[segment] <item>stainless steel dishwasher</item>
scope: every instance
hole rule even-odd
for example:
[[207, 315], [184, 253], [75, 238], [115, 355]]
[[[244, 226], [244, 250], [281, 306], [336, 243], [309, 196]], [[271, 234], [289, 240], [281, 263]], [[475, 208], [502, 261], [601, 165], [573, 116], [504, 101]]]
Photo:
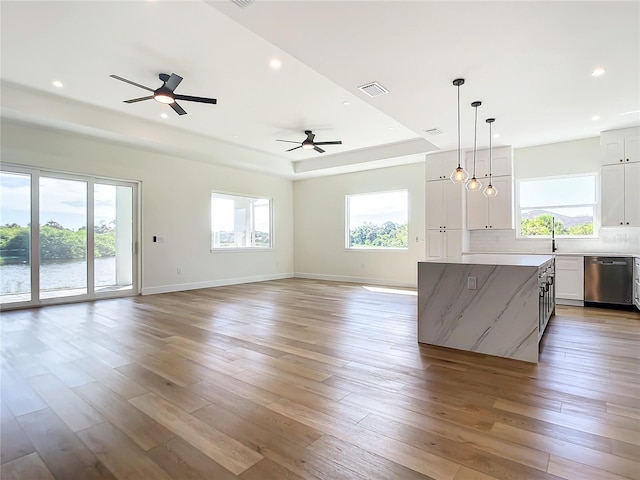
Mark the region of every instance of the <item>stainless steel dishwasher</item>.
[[584, 256], [584, 298], [585, 304], [632, 305], [633, 269], [633, 258], [626, 257]]

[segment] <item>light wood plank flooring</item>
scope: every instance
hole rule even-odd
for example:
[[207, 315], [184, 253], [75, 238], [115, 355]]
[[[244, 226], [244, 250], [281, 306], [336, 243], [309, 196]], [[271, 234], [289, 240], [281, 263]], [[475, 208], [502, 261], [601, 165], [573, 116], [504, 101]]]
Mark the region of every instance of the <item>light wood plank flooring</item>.
[[559, 306], [543, 340], [540, 364], [536, 365], [416, 344], [416, 298], [410, 290], [371, 290], [362, 285], [294, 279], [8, 312], [2, 313], [1, 479], [70, 479], [166, 479], [183, 480], [355, 479], [522, 480], [553, 479], [592, 480], [640, 479], [640, 313]]

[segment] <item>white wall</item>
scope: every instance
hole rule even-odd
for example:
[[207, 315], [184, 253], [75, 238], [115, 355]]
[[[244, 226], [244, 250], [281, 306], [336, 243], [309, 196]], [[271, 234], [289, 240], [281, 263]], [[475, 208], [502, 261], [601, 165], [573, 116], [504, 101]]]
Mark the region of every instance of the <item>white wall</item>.
[[[3, 121], [2, 128], [2, 161], [30, 166], [141, 182], [141, 205], [142, 237], [140, 242], [142, 258], [142, 293], [154, 293], [293, 276], [293, 182], [288, 179], [170, 156], [67, 133]], [[274, 234], [275, 248], [271, 251], [228, 253], [210, 253], [210, 195], [212, 190], [273, 198]], [[153, 235], [163, 236], [166, 243], [152, 243]], [[179, 266], [183, 274], [176, 274]]]
[[596, 172], [600, 172], [600, 137], [593, 137], [585, 139], [524, 148], [514, 149], [514, 178], [519, 179], [537, 177]]
[[[514, 149], [514, 180], [525, 178], [595, 172], [600, 172], [600, 137], [518, 149]], [[556, 239], [558, 253], [566, 252], [577, 253], [640, 253], [640, 228], [627, 228], [608, 227], [600, 229], [598, 238], [578, 239]], [[471, 231], [470, 236], [470, 252], [543, 252], [547, 253], [551, 251], [551, 241], [547, 239], [516, 238], [516, 230], [503, 230], [499, 231]]]
[[[295, 225], [295, 264], [296, 276], [334, 280], [405, 286], [417, 286], [417, 262], [424, 260], [425, 250], [424, 238], [425, 232], [425, 183], [424, 162], [414, 164], [296, 181], [294, 185]], [[409, 247], [407, 251], [351, 250], [345, 249], [345, 195], [395, 190], [409, 189]]]

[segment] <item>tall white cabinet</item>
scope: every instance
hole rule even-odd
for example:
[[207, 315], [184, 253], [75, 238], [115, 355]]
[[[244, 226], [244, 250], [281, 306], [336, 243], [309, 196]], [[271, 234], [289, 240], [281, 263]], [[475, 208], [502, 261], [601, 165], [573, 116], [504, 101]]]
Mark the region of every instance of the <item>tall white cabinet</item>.
[[426, 155], [426, 258], [443, 258], [460, 256], [463, 248], [463, 185], [455, 184], [448, 178], [457, 166], [457, 151], [453, 151]]
[[[513, 229], [513, 190], [512, 167], [513, 161], [512, 146], [496, 147], [493, 152], [492, 172], [493, 176], [492, 183], [498, 190], [498, 196], [489, 198], [485, 197], [481, 191], [466, 193], [466, 229], [471, 230], [500, 229]], [[489, 152], [487, 148], [476, 152], [476, 178], [481, 181], [483, 189], [489, 182]], [[467, 169], [472, 175], [473, 167], [473, 153], [468, 151], [466, 155], [467, 163]]]
[[602, 132], [601, 137], [602, 166], [601, 171], [601, 223], [602, 227], [613, 226], [640, 226], [640, 177], [640, 127]]

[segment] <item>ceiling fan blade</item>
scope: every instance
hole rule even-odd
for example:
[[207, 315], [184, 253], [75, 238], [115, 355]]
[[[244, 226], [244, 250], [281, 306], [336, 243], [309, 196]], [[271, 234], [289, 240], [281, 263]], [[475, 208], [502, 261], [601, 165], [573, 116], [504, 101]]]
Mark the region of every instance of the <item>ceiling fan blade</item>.
[[154, 92], [154, 90], [150, 88], [134, 82], [118, 76], [116, 75], [110, 75], [110, 77], [124, 82], [152, 92]]
[[342, 144], [342, 141], [328, 141], [324, 142], [315, 142], [315, 145], [331, 145]]
[[302, 146], [298, 146], [293, 148], [292, 148], [288, 150], [285, 151], [287, 152], [291, 152], [289, 151], [295, 150], [299, 148], [302, 148]]
[[174, 103], [169, 104], [174, 111], [179, 115], [184, 115], [188, 113], [181, 107], [181, 106], [174, 102]]
[[317, 151], [319, 153], [325, 153], [325, 150], [322, 149], [316, 146], [315, 145], [314, 150]]
[[182, 77], [174, 73], [172, 73], [168, 80], [165, 82], [165, 86], [172, 92], [173, 92], [183, 79]]
[[200, 97], [185, 95], [179, 95], [178, 94], [174, 95], [175, 100], [180, 100], [196, 102], [214, 104], [218, 103], [217, 102], [217, 100], [212, 98]]
[[296, 141], [292, 141], [277, 139], [276, 141], [291, 143], [301, 144], [299, 143], [301, 142]]
[[146, 96], [148, 97], [143, 97], [127, 100], [124, 101], [124, 103], [134, 103], [146, 100], [149, 100], [155, 98], [152, 96]]

